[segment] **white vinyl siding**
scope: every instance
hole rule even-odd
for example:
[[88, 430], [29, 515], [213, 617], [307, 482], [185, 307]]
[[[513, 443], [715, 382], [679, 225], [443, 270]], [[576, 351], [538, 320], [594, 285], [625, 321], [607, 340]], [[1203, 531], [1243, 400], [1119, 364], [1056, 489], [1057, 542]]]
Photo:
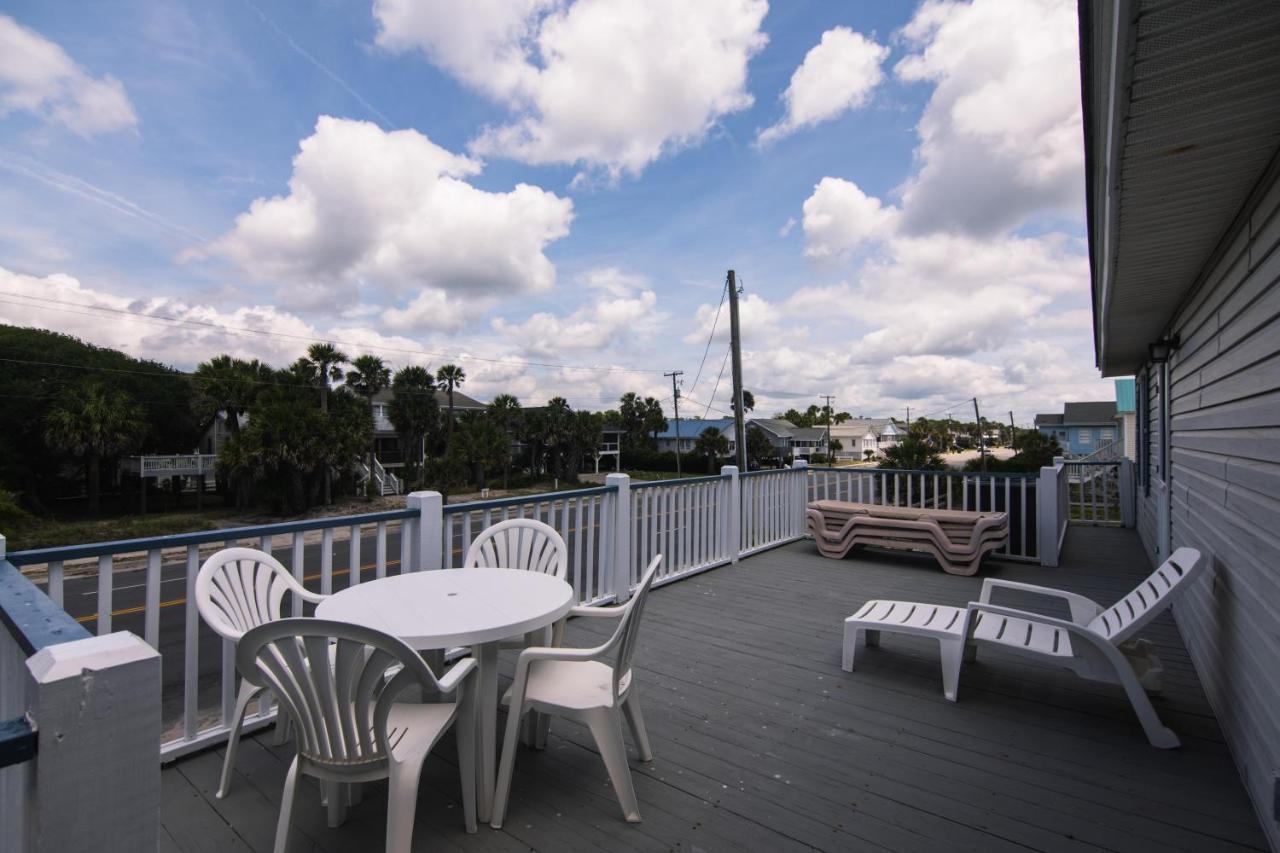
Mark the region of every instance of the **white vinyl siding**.
[[[1176, 316], [1170, 330], [1180, 335], [1180, 346], [1169, 363], [1169, 387], [1162, 387], [1159, 368], [1151, 368], [1147, 420], [1152, 428], [1148, 443], [1152, 478], [1166, 478], [1171, 490], [1172, 547], [1189, 546], [1202, 550], [1210, 569], [1175, 607], [1176, 620], [1206, 691], [1234, 753], [1273, 846], [1280, 848], [1280, 826], [1271, 816], [1274, 780], [1280, 765], [1280, 731], [1275, 714], [1280, 705], [1280, 456], [1280, 230], [1280, 182], [1273, 179], [1221, 257]], [[1154, 549], [1155, 488], [1139, 490], [1139, 529], [1150, 552]], [[1160, 442], [1160, 403], [1165, 394], [1171, 414], [1167, 459]]]

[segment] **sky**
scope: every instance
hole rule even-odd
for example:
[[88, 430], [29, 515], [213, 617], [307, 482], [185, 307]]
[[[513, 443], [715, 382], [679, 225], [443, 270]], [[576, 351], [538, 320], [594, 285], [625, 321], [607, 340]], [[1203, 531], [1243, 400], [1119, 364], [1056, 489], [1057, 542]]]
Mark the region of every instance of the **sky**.
[[1024, 422], [1067, 401], [1115, 398], [1093, 365], [1074, 0], [985, 0], [911, 3], [790, 0], [226, 0], [220, 3], [136, 0], [8, 0], [0, 10], [0, 322], [48, 328], [186, 369], [222, 351], [286, 366], [316, 340], [382, 356], [390, 365], [460, 363], [469, 377], [462, 390], [482, 400], [506, 392], [533, 406], [560, 395], [576, 407], [607, 409], [627, 390], [659, 397], [671, 414], [671, 371], [682, 371], [681, 416], [716, 416], [729, 410], [727, 269], [738, 273], [745, 380], [763, 416], [834, 395], [836, 409], [867, 416], [969, 415], [976, 396], [985, 415]]

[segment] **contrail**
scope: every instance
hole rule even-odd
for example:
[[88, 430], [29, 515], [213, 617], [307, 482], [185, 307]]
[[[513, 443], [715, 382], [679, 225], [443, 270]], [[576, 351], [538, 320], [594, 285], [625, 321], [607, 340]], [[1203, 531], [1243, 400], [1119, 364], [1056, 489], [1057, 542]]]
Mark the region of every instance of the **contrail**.
[[250, 0], [244, 0], [245, 5], [251, 10], [294, 51], [308, 61], [360, 103], [367, 111], [379, 119], [384, 126], [392, 130], [399, 129], [397, 125], [362, 96], [357, 91], [300, 45]]
[[79, 177], [56, 170], [38, 161], [0, 147], [0, 168], [4, 168], [13, 173], [34, 179], [60, 190], [100, 204], [116, 212], [147, 223], [187, 242], [202, 244], [209, 242], [205, 238], [181, 225], [149, 210], [118, 194], [95, 185]]

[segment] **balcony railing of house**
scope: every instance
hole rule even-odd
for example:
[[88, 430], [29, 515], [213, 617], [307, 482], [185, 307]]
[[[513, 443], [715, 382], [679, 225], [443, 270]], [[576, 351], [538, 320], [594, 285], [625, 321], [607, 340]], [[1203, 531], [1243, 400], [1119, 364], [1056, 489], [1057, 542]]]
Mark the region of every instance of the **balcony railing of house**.
[[[475, 536], [492, 524], [512, 517], [539, 518], [559, 531], [569, 548], [569, 580], [584, 605], [627, 599], [652, 555], [665, 555], [659, 584], [668, 583], [804, 537], [806, 502], [820, 497], [909, 506], [1009, 510], [1012, 541], [997, 557], [1054, 565], [1072, 507], [1068, 467], [1060, 460], [1030, 475], [810, 468], [801, 460], [793, 468], [740, 473], [732, 465], [713, 476], [633, 483], [626, 474], [609, 474], [603, 487], [445, 506], [438, 492], [412, 492], [402, 510], [12, 553], [0, 566], [0, 612], [7, 630], [0, 631], [0, 719], [32, 719], [40, 747], [33, 761], [0, 772], [0, 801], [7, 814], [25, 814], [37, 836], [66, 811], [64, 786], [88, 777], [82, 766], [121, 761], [120, 783], [77, 795], [76, 821], [90, 822], [95, 814], [103, 826], [140, 825], [133, 849], [154, 848], [155, 817], [159, 810], [159, 764], [226, 739], [236, 693], [233, 647], [203, 626], [193, 602], [198, 568], [209, 552], [239, 543], [274, 552], [298, 579], [325, 594], [333, 591], [335, 574], [355, 585], [367, 577], [458, 566]], [[96, 685], [124, 693], [92, 723], [94, 737], [65, 726], [76, 714], [62, 703], [79, 701]], [[67, 849], [93, 846], [93, 834], [57, 834], [58, 845], [14, 849]], [[246, 720], [249, 732], [274, 720], [274, 708], [263, 699]], [[77, 603], [96, 595], [96, 603], [75, 619], [63, 609], [71, 583]], [[347, 569], [335, 568], [334, 551], [345, 543]], [[115, 796], [124, 789], [134, 790], [128, 805]], [[308, 610], [295, 600], [292, 613], [303, 616]]]
[[155, 455], [128, 457], [121, 460], [120, 465], [122, 471], [143, 477], [188, 476], [201, 476], [215, 474], [217, 454], [173, 454], [171, 455]]

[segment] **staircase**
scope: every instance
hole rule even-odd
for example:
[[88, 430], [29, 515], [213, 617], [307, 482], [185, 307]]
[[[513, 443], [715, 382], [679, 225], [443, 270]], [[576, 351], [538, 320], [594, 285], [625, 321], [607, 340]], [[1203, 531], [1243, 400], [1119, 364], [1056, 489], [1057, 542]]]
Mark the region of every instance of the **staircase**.
[[[403, 486], [401, 480], [393, 473], [384, 468], [380, 461], [375, 456], [372, 476], [378, 495], [401, 495]], [[368, 465], [362, 462], [357, 467], [360, 483], [366, 483], [370, 478], [371, 474]]]

